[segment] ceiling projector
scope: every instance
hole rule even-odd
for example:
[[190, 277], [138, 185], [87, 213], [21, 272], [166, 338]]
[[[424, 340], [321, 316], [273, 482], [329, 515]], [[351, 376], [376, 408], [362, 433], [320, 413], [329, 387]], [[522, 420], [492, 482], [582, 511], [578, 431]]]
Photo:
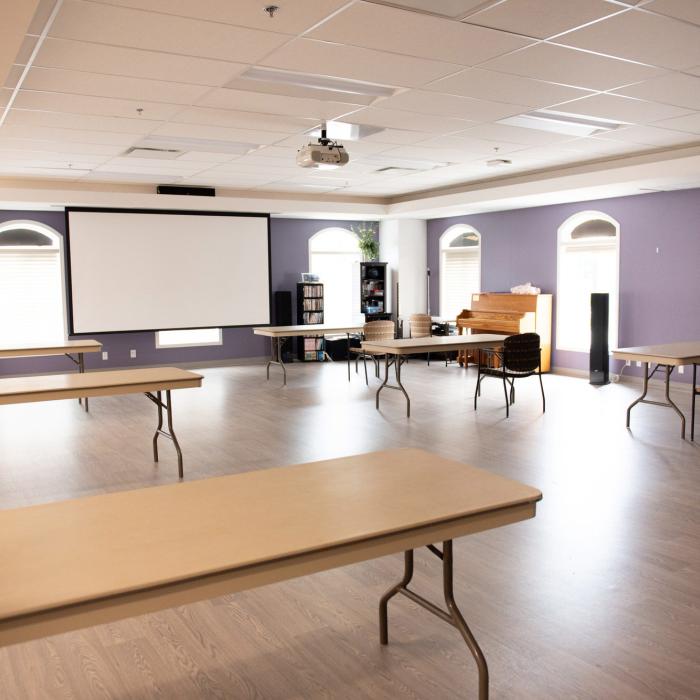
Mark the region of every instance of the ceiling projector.
[[296, 159], [297, 165], [306, 168], [331, 169], [340, 167], [349, 163], [349, 155], [342, 144], [334, 140], [327, 138], [325, 128], [323, 128], [320, 136], [316, 141], [312, 141], [298, 151]]

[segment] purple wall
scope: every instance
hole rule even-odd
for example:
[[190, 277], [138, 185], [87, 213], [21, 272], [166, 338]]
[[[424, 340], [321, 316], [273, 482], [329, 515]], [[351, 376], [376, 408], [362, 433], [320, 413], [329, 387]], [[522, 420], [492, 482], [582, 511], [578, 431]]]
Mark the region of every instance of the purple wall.
[[[261, 356], [269, 353], [269, 340], [252, 334], [251, 328], [229, 328], [223, 330], [223, 344], [219, 346], [161, 349], [155, 348], [155, 334], [151, 332], [123, 333], [89, 336], [103, 343], [103, 349], [109, 353], [109, 360], [103, 362], [98, 353], [86, 354], [85, 359], [88, 369], [188, 362], [202, 362]], [[271, 221], [271, 268], [272, 292], [283, 290], [295, 291], [300, 272], [308, 270], [308, 239], [321, 229], [333, 226], [348, 228], [355, 222], [299, 219], [273, 219]], [[28, 359], [0, 359], [0, 375], [69, 371], [73, 366], [65, 357], [39, 357]], [[45, 223], [63, 236], [65, 232], [65, 218], [62, 212], [0, 211], [0, 223], [11, 220], [29, 220]], [[131, 360], [129, 350], [136, 349], [137, 357]]]
[[[433, 220], [428, 222], [428, 264], [431, 270], [431, 308], [439, 309], [439, 237], [450, 225], [466, 222], [482, 234], [482, 290], [507, 292], [512, 286], [529, 281], [556, 296], [557, 258], [557, 229], [568, 217], [580, 211], [599, 210], [616, 219], [620, 225], [620, 312], [619, 345], [627, 346], [699, 339], [700, 333], [700, 189], [642, 194], [641, 195]], [[576, 369], [588, 369], [588, 354], [553, 350], [554, 366]]]

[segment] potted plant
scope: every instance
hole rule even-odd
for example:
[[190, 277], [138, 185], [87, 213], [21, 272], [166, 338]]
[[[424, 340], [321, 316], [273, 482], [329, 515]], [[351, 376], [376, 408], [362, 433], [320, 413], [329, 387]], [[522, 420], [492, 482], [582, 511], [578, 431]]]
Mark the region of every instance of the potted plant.
[[375, 229], [371, 224], [363, 223], [352, 227], [353, 232], [358, 236], [358, 246], [363, 256], [363, 261], [368, 262], [373, 261], [377, 259], [379, 254], [379, 243], [375, 236]]

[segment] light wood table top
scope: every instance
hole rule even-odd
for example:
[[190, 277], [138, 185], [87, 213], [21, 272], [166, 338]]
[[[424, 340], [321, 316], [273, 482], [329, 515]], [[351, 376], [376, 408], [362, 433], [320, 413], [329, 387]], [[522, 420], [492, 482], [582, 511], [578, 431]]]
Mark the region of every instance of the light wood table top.
[[85, 340], [62, 341], [56, 342], [0, 348], [0, 358], [59, 355], [74, 353], [100, 352], [103, 344], [95, 340], [87, 339]]
[[274, 326], [260, 327], [253, 328], [253, 334], [271, 337], [286, 337], [303, 336], [326, 335], [349, 333], [360, 333], [363, 329], [363, 324], [356, 325], [338, 326], [323, 324], [311, 324], [307, 325]]
[[178, 484], [103, 495], [0, 512], [0, 645], [214, 597], [480, 531], [533, 517], [541, 492], [518, 482], [417, 449], [394, 450]]
[[8, 404], [114, 395], [160, 390], [195, 387], [201, 386], [202, 376], [193, 372], [173, 367], [156, 367], [82, 373], [58, 374], [4, 378], [0, 378], [0, 404]]
[[700, 341], [686, 341], [673, 343], [613, 349], [612, 354], [615, 359], [648, 362], [659, 364], [678, 366], [700, 363]]
[[500, 346], [507, 336], [492, 334], [475, 334], [459, 336], [434, 336], [419, 338], [410, 338], [376, 341], [366, 341], [362, 343], [362, 348], [377, 353], [395, 355], [422, 354], [428, 352], [441, 352], [466, 348], [488, 348]]

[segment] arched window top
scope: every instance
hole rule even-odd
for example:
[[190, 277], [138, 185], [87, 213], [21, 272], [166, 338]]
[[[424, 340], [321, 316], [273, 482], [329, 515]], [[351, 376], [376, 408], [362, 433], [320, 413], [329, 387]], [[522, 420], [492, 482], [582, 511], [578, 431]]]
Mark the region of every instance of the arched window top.
[[309, 239], [309, 250], [313, 253], [353, 253], [358, 252], [358, 236], [350, 230], [338, 227], [331, 227], [320, 230]]
[[458, 224], [448, 228], [442, 235], [440, 239], [440, 249], [469, 248], [479, 247], [482, 236], [472, 227], [465, 224]]
[[617, 221], [603, 212], [595, 211], [583, 211], [570, 217], [559, 227], [559, 237], [561, 243], [599, 243], [608, 242], [614, 244], [619, 234], [619, 225]]
[[60, 236], [50, 228], [39, 223], [31, 221], [11, 221], [0, 224], [0, 248], [38, 248], [44, 250], [58, 250], [60, 246]]

